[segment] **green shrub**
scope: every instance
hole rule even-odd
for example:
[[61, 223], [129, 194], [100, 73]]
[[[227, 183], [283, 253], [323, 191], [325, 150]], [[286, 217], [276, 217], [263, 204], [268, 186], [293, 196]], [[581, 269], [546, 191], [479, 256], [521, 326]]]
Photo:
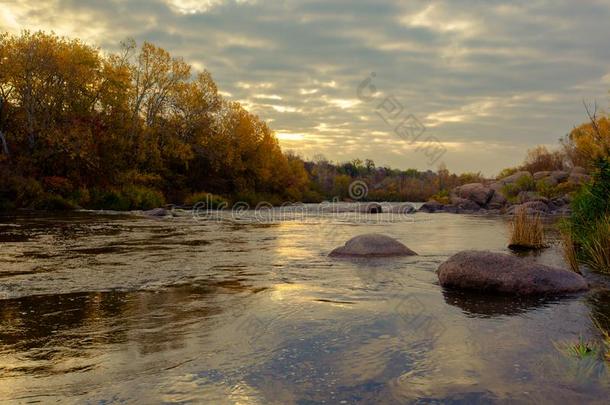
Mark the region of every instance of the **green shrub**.
[[505, 168], [500, 172], [496, 178], [499, 180], [514, 174], [518, 172], [520, 170], [517, 168]]
[[44, 188], [47, 192], [65, 197], [69, 195], [73, 192], [74, 188], [70, 180], [64, 177], [54, 176], [44, 177], [42, 181]]
[[450, 204], [450, 200], [449, 191], [447, 190], [443, 190], [441, 191], [440, 191], [436, 194], [430, 197], [430, 200], [433, 200], [445, 205]]
[[538, 193], [539, 194], [544, 197], [551, 199], [562, 195], [557, 186], [551, 184], [543, 179], [536, 182], [535, 188]]
[[141, 210], [146, 210], [156, 208], [165, 205], [165, 199], [162, 193], [154, 189], [142, 186], [129, 185], [122, 190], [123, 195], [129, 203], [129, 209], [134, 210], [140, 209]]
[[242, 203], [248, 204], [251, 208], [255, 208], [259, 204], [263, 203], [270, 204], [273, 206], [280, 206], [283, 202], [280, 196], [270, 194], [251, 192], [244, 192], [236, 194], [232, 201], [233, 204]]
[[68, 210], [73, 210], [79, 207], [73, 202], [59, 195], [50, 193], [46, 193], [38, 200], [34, 204], [32, 208], [39, 210], [49, 210], [53, 211]]
[[513, 183], [504, 185], [501, 190], [502, 194], [506, 197], [509, 202], [513, 203], [517, 203], [519, 202], [517, 198], [521, 192], [536, 191], [536, 183], [531, 176], [521, 176], [518, 180]]
[[302, 201], [304, 203], [320, 203], [324, 201], [324, 197], [320, 192], [312, 190], [306, 190], [303, 192]]
[[97, 209], [101, 209], [121, 211], [129, 210], [129, 203], [125, 197], [118, 191], [114, 190], [107, 190], [93, 189], [91, 192], [91, 200], [90, 204], [87, 208]]
[[14, 210], [16, 207], [14, 201], [8, 198], [4, 195], [0, 193], [0, 212], [5, 212]]
[[220, 196], [209, 193], [203, 192], [197, 192], [199, 193], [194, 193], [188, 196], [184, 201], [185, 204], [193, 206], [200, 203], [205, 203], [207, 208], [213, 209], [217, 209], [228, 208], [228, 201], [224, 198]]
[[75, 190], [71, 193], [70, 194], [68, 199], [74, 202], [80, 206], [83, 207], [90, 205], [91, 200], [91, 196], [89, 190], [86, 188], [82, 187]]
[[596, 162], [596, 169], [591, 182], [582, 186], [576, 193], [572, 205], [572, 213], [564, 226], [571, 233], [575, 244], [578, 248], [578, 257], [580, 261], [586, 263], [594, 269], [599, 271], [610, 272], [610, 161], [606, 159], [601, 159]]
[[45, 197], [45, 193], [39, 182], [32, 178], [15, 177], [13, 180], [13, 189], [16, 207], [29, 208], [34, 208], [37, 203]]
[[103, 190], [95, 189], [91, 191], [89, 207], [95, 209], [101, 209], [121, 211], [134, 210], [144, 210], [159, 207], [165, 204], [165, 200], [162, 194], [156, 190], [142, 186], [127, 186], [121, 190]]

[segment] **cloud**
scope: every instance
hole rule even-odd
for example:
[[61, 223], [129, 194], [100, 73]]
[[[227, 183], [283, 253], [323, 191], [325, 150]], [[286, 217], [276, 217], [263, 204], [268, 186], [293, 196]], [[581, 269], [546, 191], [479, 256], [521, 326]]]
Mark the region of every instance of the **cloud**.
[[[11, 32], [42, 29], [81, 38], [108, 51], [116, 51], [125, 37], [151, 41], [192, 63], [196, 70], [209, 69], [224, 95], [243, 104], [275, 127], [282, 145], [308, 156], [321, 153], [332, 159], [372, 158], [380, 165], [429, 169], [426, 157], [403, 142], [377, 114], [382, 97], [394, 96], [404, 108], [404, 113], [412, 114], [426, 125], [426, 135], [432, 135], [448, 146], [444, 158], [450, 169], [495, 173], [503, 166], [520, 163], [526, 149], [538, 143], [551, 144], [585, 119], [581, 100], [595, 101], [606, 107], [608, 98], [610, 54], [606, 39], [610, 36], [610, 5], [605, 1], [575, 2], [567, 0], [547, 1], [484, 2], [480, 0], [418, 2], [347, 0], [285, 0], [279, 3], [247, 0], [115, 0], [104, 2], [89, 0], [4, 0], [0, 13], [0, 26]], [[373, 84], [378, 92], [371, 103], [358, 97], [358, 86], [375, 71]]]

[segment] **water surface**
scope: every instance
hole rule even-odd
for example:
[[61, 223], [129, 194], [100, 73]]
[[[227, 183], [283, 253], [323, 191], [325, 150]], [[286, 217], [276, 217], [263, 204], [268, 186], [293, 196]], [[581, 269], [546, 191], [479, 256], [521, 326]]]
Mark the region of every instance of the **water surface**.
[[[81, 212], [65, 214], [22, 214], [0, 217], [0, 401], [5, 402], [118, 403], [161, 402], [232, 404], [443, 403], [550, 403], [554, 402], [605, 403], [610, 393], [609, 377], [602, 363], [584, 362], [566, 355], [556, 347], [579, 338], [595, 340], [600, 336], [591, 319], [609, 328], [610, 298], [604, 277], [587, 274], [595, 286], [590, 293], [571, 296], [528, 299], [483, 296], [442, 290], [434, 270], [450, 255], [464, 249], [506, 250], [507, 226], [502, 217], [432, 214], [364, 216], [356, 219], [346, 214], [318, 213], [305, 217], [288, 215], [270, 222], [184, 215], [163, 219]], [[395, 237], [421, 255], [413, 257], [365, 261], [348, 261], [327, 258], [328, 252], [352, 236], [375, 231]], [[555, 246], [539, 256], [526, 258], [565, 267]]]

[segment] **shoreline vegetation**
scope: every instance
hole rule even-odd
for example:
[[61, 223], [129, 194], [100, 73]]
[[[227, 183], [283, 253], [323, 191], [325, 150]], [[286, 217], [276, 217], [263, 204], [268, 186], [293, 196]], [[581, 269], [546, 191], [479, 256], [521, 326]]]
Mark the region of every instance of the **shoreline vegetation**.
[[[209, 200], [213, 208], [240, 201], [255, 207], [261, 201], [275, 206], [290, 202], [317, 203], [330, 200], [349, 201], [425, 202], [422, 212], [471, 212], [480, 210], [523, 215], [557, 213], [567, 216], [562, 224], [565, 248], [573, 269], [576, 261], [607, 272], [610, 268], [610, 118], [587, 110], [590, 121], [573, 129], [553, 151], [541, 145], [529, 151], [522, 165], [504, 170], [494, 179], [486, 179], [479, 173], [452, 174], [443, 163], [436, 171], [402, 170], [376, 166], [372, 160], [332, 163], [320, 155], [309, 162], [292, 153], [282, 151], [271, 127], [239, 103], [222, 98], [210, 72], [195, 73], [185, 61], [146, 41], [138, 48], [132, 39], [122, 43], [120, 52], [111, 55], [77, 40], [49, 33], [24, 31], [20, 35], [0, 34], [0, 212], [18, 209], [60, 210], [65, 209], [148, 210], [170, 204], [190, 205]], [[355, 181], [365, 185], [365, 192], [354, 197], [350, 191]]]

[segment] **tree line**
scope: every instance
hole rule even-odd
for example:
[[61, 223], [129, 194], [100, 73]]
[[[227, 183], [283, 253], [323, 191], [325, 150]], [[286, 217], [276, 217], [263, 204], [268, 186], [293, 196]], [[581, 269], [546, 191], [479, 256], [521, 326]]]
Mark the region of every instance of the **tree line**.
[[144, 209], [168, 203], [185, 203], [204, 193], [212, 193], [230, 200], [283, 202], [288, 201], [315, 202], [335, 197], [348, 198], [349, 183], [356, 178], [365, 179], [370, 186], [369, 199], [422, 201], [459, 182], [459, 176], [449, 174], [445, 168], [438, 173], [375, 167], [374, 162], [357, 160], [346, 163], [333, 163], [321, 158], [308, 162], [293, 154], [282, 152], [274, 133], [263, 120], [246, 110], [240, 103], [223, 98], [209, 72], [194, 73], [190, 64], [148, 41], [138, 47], [132, 39], [122, 43], [120, 53], [106, 53], [79, 40], [61, 37], [51, 33], [25, 31], [19, 35], [1, 34], [0, 42], [0, 208], [29, 208], [48, 209], [73, 208]]

